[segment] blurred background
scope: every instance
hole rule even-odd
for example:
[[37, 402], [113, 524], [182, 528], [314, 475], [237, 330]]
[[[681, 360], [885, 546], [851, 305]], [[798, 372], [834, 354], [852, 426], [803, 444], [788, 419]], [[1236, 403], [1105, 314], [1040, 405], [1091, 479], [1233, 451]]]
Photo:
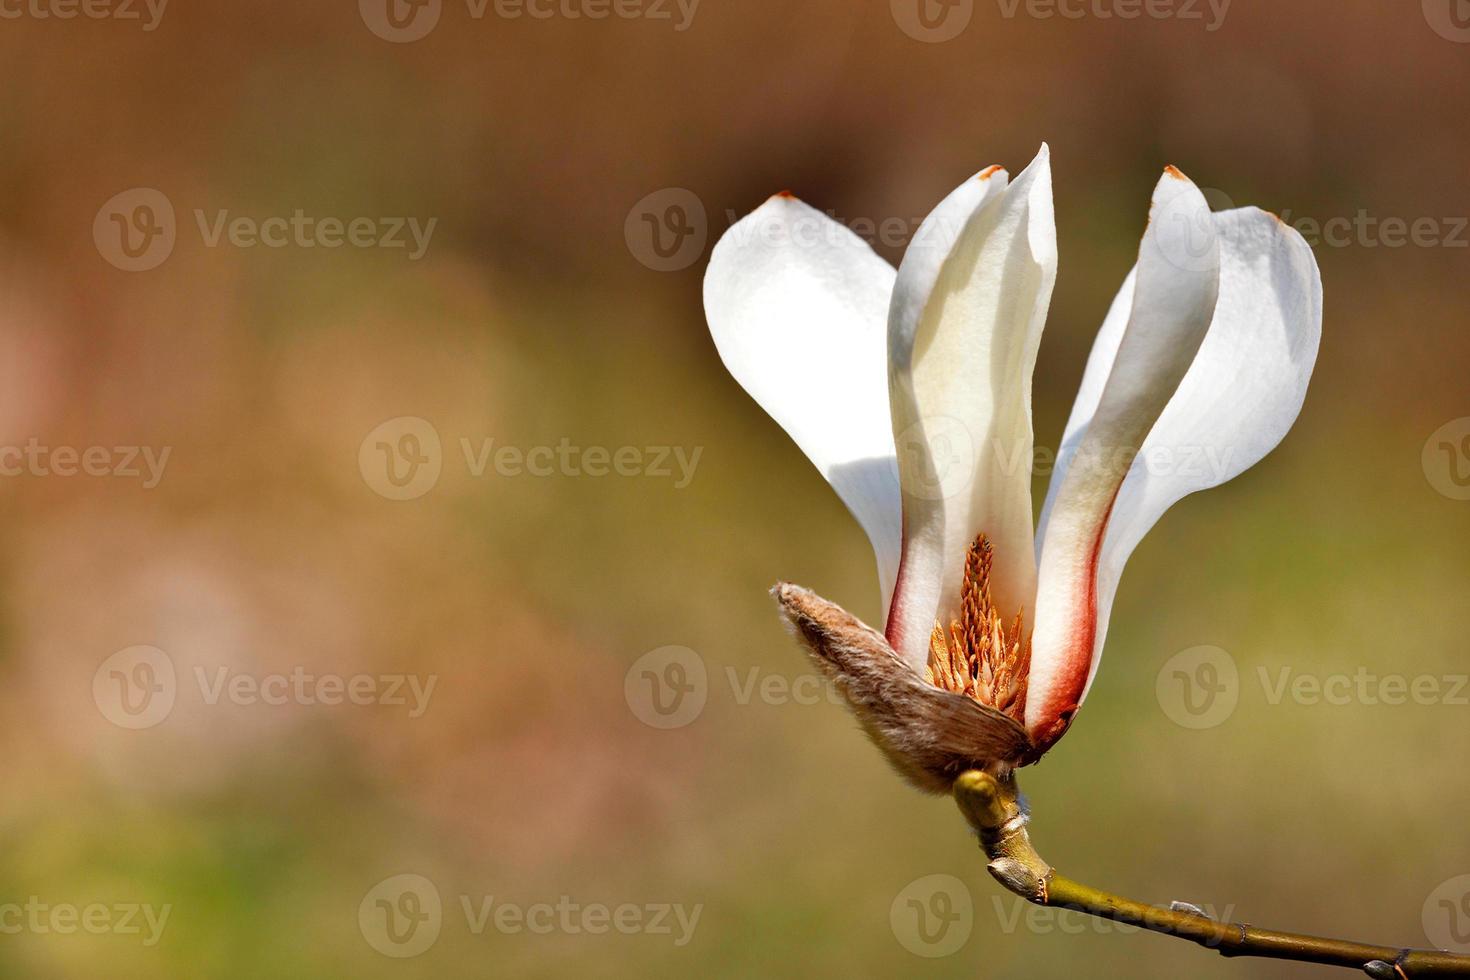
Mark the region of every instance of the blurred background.
[[[1470, 672], [1469, 331], [1470, 10], [1459, 0], [1376, 5], [1014, 0], [734, 3], [729, 0], [446, 0], [206, 5], [4, 0], [0, 10], [0, 702], [0, 973], [21, 977], [918, 976], [1311, 977], [1326, 969], [1221, 959], [1192, 945], [1028, 907], [993, 883], [953, 804], [905, 788], [812, 675], [765, 592], [778, 577], [809, 585], [875, 623], [881, 614], [867, 540], [814, 469], [722, 370], [704, 325], [699, 285], [710, 246], [729, 223], [784, 187], [852, 226], [894, 262], [927, 209], [970, 173], [997, 162], [1018, 173], [1045, 139], [1053, 149], [1061, 269], [1036, 375], [1037, 445], [1055, 447], [1096, 326], [1134, 258], [1153, 182], [1176, 163], [1222, 207], [1251, 203], [1277, 211], [1315, 244], [1327, 295], [1321, 357], [1301, 420], [1274, 455], [1223, 489], [1184, 501], [1147, 537], [1124, 577], [1099, 680], [1069, 737], [1024, 777], [1040, 850], [1074, 877], [1150, 902], [1183, 899], [1257, 924], [1399, 945], [1470, 945]], [[1179, 672], [1219, 679], [1206, 716], [1180, 700]]]

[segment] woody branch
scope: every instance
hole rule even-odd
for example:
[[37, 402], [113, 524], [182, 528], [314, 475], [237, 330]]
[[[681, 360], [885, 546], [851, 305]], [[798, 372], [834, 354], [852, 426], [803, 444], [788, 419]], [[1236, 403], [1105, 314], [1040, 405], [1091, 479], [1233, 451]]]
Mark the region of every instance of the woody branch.
[[1192, 905], [1175, 902], [1165, 909], [1120, 897], [1069, 879], [1048, 865], [1032, 846], [1026, 826], [1027, 817], [1021, 805], [1014, 775], [1001, 780], [985, 772], [971, 769], [955, 780], [952, 792], [961, 811], [977, 833], [989, 860], [988, 871], [1009, 890], [1037, 905], [1069, 909], [1186, 939], [1230, 957], [1253, 956], [1355, 968], [1374, 978], [1470, 977], [1470, 957], [1439, 950], [1398, 948], [1282, 932], [1214, 919]]

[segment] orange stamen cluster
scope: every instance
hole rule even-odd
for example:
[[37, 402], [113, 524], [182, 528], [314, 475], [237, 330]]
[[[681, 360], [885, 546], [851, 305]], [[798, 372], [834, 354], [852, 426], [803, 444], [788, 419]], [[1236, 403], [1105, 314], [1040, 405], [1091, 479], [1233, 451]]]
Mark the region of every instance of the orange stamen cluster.
[[1021, 721], [1024, 713], [1030, 661], [1030, 637], [1024, 633], [1022, 614], [1018, 612], [1008, 631], [991, 599], [989, 584], [993, 555], [989, 541], [982, 532], [967, 551], [959, 619], [946, 627], [937, 623], [931, 637], [926, 679], [941, 689], [962, 694]]

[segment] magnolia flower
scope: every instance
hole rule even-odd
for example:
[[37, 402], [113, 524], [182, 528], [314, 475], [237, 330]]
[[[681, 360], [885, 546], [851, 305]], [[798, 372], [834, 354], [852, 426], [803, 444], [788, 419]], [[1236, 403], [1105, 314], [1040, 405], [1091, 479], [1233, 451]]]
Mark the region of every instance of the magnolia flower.
[[1171, 505], [1190, 493], [1223, 483], [1256, 463], [1281, 440], [1299, 413], [1319, 345], [1321, 278], [1302, 236], [1270, 214], [1251, 207], [1212, 214], [1197, 186], [1171, 166], [1157, 184], [1137, 259], [1099, 329], [1063, 438], [1039, 522], [1033, 527], [1031, 379], [1057, 265], [1049, 153], [1046, 146], [1013, 182], [999, 166], [983, 170], [951, 192], [921, 224], [897, 271], [848, 229], [783, 192], [728, 229], [712, 253], [703, 293], [710, 330], [726, 368], [811, 459], [865, 530], [875, 550], [885, 616], [882, 633], [807, 590], [783, 583], [773, 590], [786, 616], [878, 746], [919, 787], [942, 792], [967, 768], [1003, 774], [1038, 759], [1069, 728], [1096, 673], [1120, 573], [1137, 543]]

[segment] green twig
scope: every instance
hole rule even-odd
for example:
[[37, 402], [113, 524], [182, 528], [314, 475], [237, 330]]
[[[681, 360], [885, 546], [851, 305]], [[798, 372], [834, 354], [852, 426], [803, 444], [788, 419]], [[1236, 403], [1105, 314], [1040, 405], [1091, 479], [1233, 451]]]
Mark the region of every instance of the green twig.
[[970, 770], [956, 780], [952, 791], [963, 814], [975, 829], [989, 859], [989, 872], [1011, 891], [1035, 904], [1068, 909], [1184, 938], [1229, 957], [1254, 956], [1355, 968], [1374, 978], [1470, 977], [1470, 957], [1439, 950], [1395, 948], [1281, 932], [1213, 919], [1192, 906], [1176, 902], [1166, 909], [1122, 898], [1072, 880], [1053, 870], [1031, 845], [1013, 774], [1001, 780], [984, 771]]

